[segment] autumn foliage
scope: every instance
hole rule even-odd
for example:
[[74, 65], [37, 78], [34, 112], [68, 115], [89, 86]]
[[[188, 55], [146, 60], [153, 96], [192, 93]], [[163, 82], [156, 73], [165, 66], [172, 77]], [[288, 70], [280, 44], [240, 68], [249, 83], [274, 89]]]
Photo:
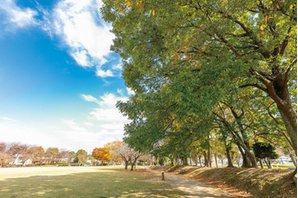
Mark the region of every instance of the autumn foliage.
[[109, 153], [107, 148], [94, 148], [92, 154], [92, 156], [97, 160], [102, 162], [100, 163], [106, 163], [110, 161], [111, 160], [111, 156], [110, 153]]

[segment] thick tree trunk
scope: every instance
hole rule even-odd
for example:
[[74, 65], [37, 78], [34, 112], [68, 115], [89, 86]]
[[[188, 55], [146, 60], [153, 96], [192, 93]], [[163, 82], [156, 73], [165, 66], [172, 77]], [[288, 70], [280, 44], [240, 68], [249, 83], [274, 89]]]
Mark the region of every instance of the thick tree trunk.
[[[297, 157], [297, 133], [296, 114], [292, 108], [291, 110], [289, 109], [285, 110], [285, 109], [278, 108], [282, 118], [285, 124], [286, 130], [287, 128], [287, 133], [291, 140], [292, 146], [295, 152], [295, 153]], [[288, 104], [283, 105], [286, 106], [283, 108], [291, 108], [293, 107]], [[295, 124], [294, 122], [295, 120]]]
[[187, 166], [188, 164], [188, 162], [187, 157], [182, 157], [184, 158], [181, 158], [183, 165]]
[[[244, 167], [252, 167], [256, 168], [257, 166], [255, 155], [251, 152], [248, 146], [243, 143], [238, 142], [237, 145], [242, 155], [243, 159], [243, 163]], [[243, 150], [242, 153], [240, 148], [244, 149]], [[244, 164], [245, 163], [247, 164]]]
[[226, 143], [226, 141], [225, 142], [224, 141], [225, 145], [226, 154], [228, 162], [228, 167], [234, 167], [233, 164], [230, 152], [230, 148], [229, 147]]
[[[240, 134], [236, 131], [234, 133], [234, 137], [237, 138], [237, 146], [238, 146], [240, 151], [241, 151], [240, 147], [243, 148], [243, 153], [241, 153], [243, 158], [243, 166], [246, 167], [257, 167], [256, 159], [254, 154], [250, 151], [250, 146], [248, 140], [247, 134], [245, 131], [242, 121], [242, 116], [244, 115], [244, 111], [242, 110], [241, 109], [241, 113], [239, 116], [233, 107], [229, 107], [237, 123], [240, 133]], [[241, 136], [239, 135], [241, 134]]]
[[295, 155], [291, 152], [290, 155], [290, 157], [292, 161], [296, 168], [297, 168], [297, 159]]
[[251, 163], [251, 167], [257, 168], [257, 164], [256, 159], [254, 154], [249, 151], [247, 151], [245, 150], [246, 155], [249, 159]]
[[240, 144], [238, 143], [236, 144], [239, 150], [242, 157], [242, 167], [247, 167], [245, 168], [250, 167], [250, 165], [248, 161], [247, 157], [244, 150], [242, 148]]

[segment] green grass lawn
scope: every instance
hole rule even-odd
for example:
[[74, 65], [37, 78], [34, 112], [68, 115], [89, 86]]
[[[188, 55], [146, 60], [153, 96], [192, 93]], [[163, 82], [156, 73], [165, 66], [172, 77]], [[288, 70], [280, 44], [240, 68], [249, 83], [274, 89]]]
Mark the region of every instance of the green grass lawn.
[[67, 198], [89, 198], [98, 197], [96, 198], [105, 197], [182, 197], [182, 192], [174, 189], [162, 182], [150, 182], [150, 180], [153, 176], [144, 173], [127, 171], [115, 170], [107, 169], [103, 171], [102, 167], [99, 172], [91, 172], [75, 173], [63, 175], [41, 175], [18, 178], [6, 178], [0, 181], [0, 197], [6, 198], [13, 197], [38, 197]]

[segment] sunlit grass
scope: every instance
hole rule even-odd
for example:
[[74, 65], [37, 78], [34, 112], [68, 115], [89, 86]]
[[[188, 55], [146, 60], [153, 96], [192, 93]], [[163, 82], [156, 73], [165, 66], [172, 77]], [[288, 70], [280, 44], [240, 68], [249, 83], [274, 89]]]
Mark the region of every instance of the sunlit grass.
[[273, 168], [280, 169], [290, 169], [288, 168], [293, 169], [296, 167], [293, 165], [272, 165]]
[[[0, 197], [51, 197], [55, 198], [60, 197], [70, 197], [74, 198], [79, 197], [99, 197], [174, 197], [182, 197], [182, 192], [174, 189], [162, 182], [150, 182], [147, 180], [153, 177], [151, 175], [128, 171], [124, 171], [100, 168], [98, 171], [91, 169], [93, 171], [80, 172], [61, 175], [41, 175], [18, 178], [7, 178], [1, 181], [0, 182]], [[73, 167], [69, 167], [70, 171]]]

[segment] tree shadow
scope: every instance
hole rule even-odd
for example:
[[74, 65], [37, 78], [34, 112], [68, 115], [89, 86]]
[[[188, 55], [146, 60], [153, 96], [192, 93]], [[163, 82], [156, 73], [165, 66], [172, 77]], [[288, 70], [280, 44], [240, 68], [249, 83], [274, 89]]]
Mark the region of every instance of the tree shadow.
[[146, 177], [136, 173], [126, 172], [91, 172], [86, 173], [75, 173], [67, 175], [51, 176], [34, 176], [23, 178], [10, 178], [0, 182], [0, 197], [31, 197], [69, 197], [73, 198], [80, 197], [94, 197], [98, 198], [102, 197], [184, 197], [182, 192], [172, 188], [169, 185], [161, 183], [150, 183], [143, 181]]

